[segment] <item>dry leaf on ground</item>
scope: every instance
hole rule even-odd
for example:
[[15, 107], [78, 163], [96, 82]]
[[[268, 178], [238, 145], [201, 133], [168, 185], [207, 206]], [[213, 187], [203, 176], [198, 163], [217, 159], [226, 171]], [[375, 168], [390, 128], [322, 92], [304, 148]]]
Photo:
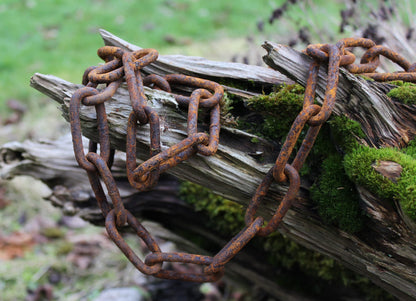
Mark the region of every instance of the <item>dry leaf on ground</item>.
[[31, 249], [35, 243], [33, 236], [30, 234], [22, 232], [15, 232], [8, 236], [4, 236], [0, 234], [0, 260], [9, 260], [13, 259], [17, 257], [22, 257], [26, 251]]

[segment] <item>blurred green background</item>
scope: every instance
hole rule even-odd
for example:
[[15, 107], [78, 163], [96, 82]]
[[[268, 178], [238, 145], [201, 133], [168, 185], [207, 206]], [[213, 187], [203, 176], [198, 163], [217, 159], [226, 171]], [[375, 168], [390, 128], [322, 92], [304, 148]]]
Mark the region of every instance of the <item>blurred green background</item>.
[[[259, 46], [266, 39], [272, 39], [283, 44], [297, 35], [300, 28], [307, 28], [313, 42], [323, 37], [334, 38], [349, 36], [356, 30], [348, 25], [343, 33], [338, 31], [341, 20], [340, 10], [350, 7], [352, 2], [357, 2], [362, 16], [370, 20], [375, 17], [368, 13], [382, 3], [390, 2], [381, 0], [359, 1], [337, 0], [333, 1], [313, 0], [294, 1], [274, 0], [246, 0], [234, 1], [212, 0], [126, 0], [122, 1], [106, 0], [75, 0], [71, 1], [57, 0], [2, 0], [0, 4], [0, 43], [1, 47], [0, 66], [0, 116], [4, 116], [7, 110], [4, 104], [8, 99], [15, 99], [36, 105], [39, 100], [39, 93], [29, 87], [30, 77], [36, 72], [52, 74], [73, 82], [79, 83], [84, 69], [99, 62], [96, 51], [103, 44], [97, 31], [100, 27], [132, 43], [145, 47], [156, 48], [161, 54], [174, 54], [201, 55], [214, 59], [229, 60], [236, 54], [243, 52], [245, 45], [241, 42], [249, 37], [252, 43]], [[416, 9], [415, 0], [391, 1], [401, 8], [399, 15], [405, 25], [411, 22], [412, 15], [407, 13]], [[274, 10], [282, 6], [286, 2], [297, 3], [289, 5], [282, 18], [270, 24], [269, 20]]]
[[133, 43], [146, 47], [156, 48], [162, 53], [172, 46], [188, 46], [193, 43], [200, 43], [227, 36], [244, 36], [248, 31], [255, 32], [256, 22], [247, 23], [248, 16], [266, 16], [270, 11], [269, 1], [181, 1], [149, 0], [133, 1], [95, 0], [91, 1], [79, 0], [70, 1], [54, 0], [4, 0], [0, 6], [0, 44], [2, 48], [0, 59], [0, 88], [1, 94], [0, 105], [10, 98], [30, 99], [39, 95], [29, 87], [29, 78], [36, 72], [52, 74], [74, 82], [80, 82], [80, 77], [86, 67], [97, 63], [99, 59], [96, 55], [96, 50], [103, 45], [97, 29], [103, 28]]
[[[51, 74], [79, 84], [83, 69], [100, 61], [95, 52], [103, 44], [98, 32], [98, 28], [103, 28], [132, 43], [145, 47], [156, 48], [161, 54], [174, 54], [178, 53], [202, 55], [216, 59], [229, 60], [233, 54], [238, 53], [241, 44], [233, 41], [250, 36], [257, 40], [258, 46], [266, 36], [289, 36], [293, 33], [286, 23], [277, 22], [271, 25], [266, 22], [261, 34], [258, 29], [257, 23], [262, 20], [267, 20], [274, 9], [282, 5], [285, 1], [253, 0], [232, 1], [212, 0], [208, 1], [200, 0], [175, 1], [171, 0], [127, 0], [123, 1], [105, 0], [75, 0], [71, 1], [55, 0], [2, 0], [0, 6], [0, 43], [2, 51], [0, 58], [0, 116], [5, 114], [5, 102], [10, 99], [17, 99], [27, 103], [39, 101], [39, 93], [29, 87], [30, 77], [36, 72]], [[311, 1], [309, 8], [319, 8], [319, 13], [310, 17], [318, 19], [322, 14], [330, 16], [325, 22], [339, 22], [339, 11], [343, 6], [342, 1]], [[295, 26], [302, 26], [309, 21], [303, 17], [303, 9], [295, 8], [287, 12], [286, 16]], [[218, 46], [222, 49], [213, 54], [209, 49]]]
[[[0, 0], [0, 123], [12, 113], [7, 104], [11, 100], [16, 100], [28, 108], [21, 122], [7, 126], [1, 125], [0, 144], [9, 141], [30, 138], [47, 138], [59, 136], [61, 126], [67, 133], [69, 128], [60, 115], [55, 103], [29, 86], [30, 77], [36, 72], [55, 75], [69, 81], [80, 83], [84, 68], [101, 63], [95, 51], [103, 45], [97, 29], [102, 28], [134, 44], [147, 48], [155, 48], [162, 54], [175, 54], [196, 55], [223, 61], [236, 60], [240, 62], [261, 63], [261, 55], [265, 53], [260, 46], [265, 39], [281, 43], [296, 42], [295, 48], [303, 49], [307, 40], [313, 43], [329, 42], [344, 37], [363, 34], [359, 30], [375, 20], [374, 11], [379, 19], [383, 17], [382, 7], [390, 7], [393, 2], [396, 9], [390, 19], [399, 19], [393, 30], [401, 36], [405, 35], [410, 25], [415, 24], [416, 1], [412, 0], [354, 0], [300, 0], [296, 1], [274, 0], [181, 0], [71, 0]], [[67, 276], [73, 282], [62, 281], [55, 289], [55, 295], [64, 300], [89, 300], [109, 284], [125, 283], [132, 268], [118, 250], [105, 250], [103, 266], [95, 266], [87, 270], [77, 269], [66, 260], [67, 236], [75, 236], [71, 231], [61, 229], [61, 237], [37, 247], [22, 258], [0, 264], [0, 300], [24, 300], [27, 288], [34, 288], [45, 279], [46, 272], [51, 266]], [[12, 203], [0, 212], [0, 234], [22, 231], [23, 227], [19, 220], [23, 214], [28, 221], [39, 216], [43, 219], [49, 218], [57, 222], [62, 213], [44, 201], [33, 182], [17, 183], [8, 196]], [[352, 8], [359, 10], [340, 32], [341, 12]], [[74, 233], [101, 233], [102, 229], [89, 226]], [[275, 10], [290, 2], [294, 2], [278, 17]]]

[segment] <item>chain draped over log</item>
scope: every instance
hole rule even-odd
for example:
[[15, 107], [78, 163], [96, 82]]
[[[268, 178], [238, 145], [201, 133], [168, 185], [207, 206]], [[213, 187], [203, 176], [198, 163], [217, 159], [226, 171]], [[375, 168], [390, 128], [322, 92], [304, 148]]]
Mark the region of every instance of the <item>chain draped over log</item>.
[[[246, 226], [213, 257], [209, 256], [177, 252], [167, 253], [161, 251], [156, 241], [133, 215], [124, 207], [111, 170], [114, 153], [110, 146], [109, 131], [105, 109], [105, 101], [112, 97], [121, 83], [125, 80], [129, 92], [132, 110], [128, 119], [126, 145], [126, 165], [127, 175], [130, 185], [140, 191], [150, 190], [158, 181], [160, 174], [195, 155], [211, 156], [216, 153], [219, 143], [220, 121], [220, 107], [224, 92], [222, 86], [212, 81], [179, 74], [170, 74], [163, 77], [151, 73], [143, 78], [140, 70], [157, 60], [158, 54], [155, 49], [142, 49], [132, 52], [116, 47], [106, 46], [99, 49], [98, 54], [106, 63], [98, 67], [91, 67], [86, 70], [83, 77], [83, 87], [74, 93], [70, 102], [70, 120], [75, 156], [78, 163], [86, 172], [100, 208], [105, 218], [105, 226], [110, 237], [136, 268], [145, 274], [161, 278], [174, 279], [201, 282], [216, 281], [224, 274], [225, 264], [229, 261], [255, 236], [266, 236], [275, 231], [295, 199], [300, 189], [300, 179], [299, 172], [307, 157], [322, 126], [330, 116], [334, 108], [339, 76], [339, 68], [343, 66], [352, 73], [359, 73], [378, 81], [397, 80], [416, 82], [415, 64], [411, 64], [398, 54], [367, 39], [348, 38], [341, 40], [334, 45], [325, 44], [309, 45], [305, 51], [313, 59], [306, 84], [303, 108], [296, 118], [290, 130], [274, 164], [258, 187], [246, 210], [245, 219]], [[175, 85], [189, 86], [195, 88], [190, 95], [173, 94], [175, 98], [181, 106], [188, 108], [187, 138], [176, 144], [162, 151], [160, 140], [160, 126], [159, 117], [155, 110], [148, 106], [143, 85], [171, 93]], [[97, 144], [90, 142], [89, 151], [85, 156], [82, 143], [81, 124], [79, 113], [81, 104], [87, 106], [95, 106], [99, 134], [100, 154], [97, 153]], [[257, 210], [273, 182], [284, 184], [289, 186], [272, 218], [266, 223], [262, 217], [256, 215]], [[127, 224], [141, 238], [151, 252], [143, 261], [131, 249], [117, 230]], [[150, 158], [138, 166], [136, 164], [136, 142], [137, 126], [150, 125]], [[315, 93], [319, 69], [327, 64], [328, 71], [327, 83], [323, 105], [314, 104]], [[188, 273], [163, 269], [163, 262], [179, 262], [205, 266], [200, 272]], [[400, 65], [405, 71], [392, 73], [375, 73], [380, 61], [380, 54]], [[209, 134], [198, 131], [198, 112], [200, 108], [209, 110]], [[360, 64], [355, 64], [355, 55], [351, 52], [350, 47], [361, 47], [367, 49], [362, 58]], [[293, 154], [296, 142], [305, 126], [309, 127], [297, 153]], [[110, 205], [103, 188], [100, 179], [104, 182], [111, 201]], [[98, 89], [98, 84], [106, 84], [106, 88]]]

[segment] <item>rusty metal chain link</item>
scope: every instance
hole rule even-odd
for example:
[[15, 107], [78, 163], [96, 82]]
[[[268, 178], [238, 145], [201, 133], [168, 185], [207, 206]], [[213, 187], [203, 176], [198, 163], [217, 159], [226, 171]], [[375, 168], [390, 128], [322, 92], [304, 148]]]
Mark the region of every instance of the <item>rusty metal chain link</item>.
[[[225, 246], [214, 256], [209, 256], [177, 252], [167, 253], [161, 251], [156, 241], [133, 215], [124, 206], [118, 189], [111, 172], [114, 151], [110, 147], [109, 128], [105, 107], [105, 102], [112, 97], [124, 80], [127, 84], [132, 110], [128, 120], [126, 142], [126, 167], [128, 180], [131, 186], [140, 191], [150, 190], [158, 181], [160, 174], [192, 156], [198, 154], [209, 156], [214, 155], [218, 149], [220, 126], [220, 105], [224, 92], [222, 86], [212, 81], [178, 74], [171, 74], [163, 77], [153, 74], [143, 77], [141, 69], [157, 60], [158, 54], [155, 49], [143, 49], [132, 52], [116, 47], [104, 46], [98, 50], [98, 54], [105, 62], [102, 66], [88, 68], [84, 73], [82, 82], [85, 87], [81, 88], [74, 93], [70, 102], [70, 120], [74, 151], [77, 162], [87, 172], [90, 183], [100, 208], [105, 218], [105, 227], [110, 237], [136, 268], [145, 274], [161, 278], [202, 282], [217, 281], [224, 273], [225, 266], [254, 236], [266, 236], [275, 231], [296, 198], [300, 188], [300, 180], [299, 171], [306, 159], [322, 126], [331, 115], [335, 102], [340, 66], [351, 72], [364, 75], [378, 81], [397, 80], [416, 82], [416, 64], [411, 64], [401, 56], [384, 46], [376, 45], [372, 40], [361, 38], [346, 38], [333, 45], [327, 44], [317, 44], [308, 46], [304, 52], [312, 58], [306, 85], [303, 108], [294, 121], [273, 167], [269, 170], [260, 184], [248, 206], [245, 215], [245, 227]], [[153, 108], [147, 105], [147, 101], [144, 91], [144, 85], [170, 92], [172, 85], [182, 85], [196, 88], [189, 96], [173, 94], [179, 104], [188, 108], [187, 138], [165, 150], [161, 150], [159, 116]], [[100, 150], [98, 155], [96, 143], [90, 143], [88, 154], [84, 153], [81, 130], [80, 111], [81, 104], [85, 106], [94, 106], [96, 111]], [[272, 218], [266, 223], [262, 217], [256, 217], [256, 212], [273, 182], [284, 184], [288, 184], [288, 188]], [[150, 158], [137, 167], [136, 161], [136, 141], [137, 125], [150, 124]], [[151, 253], [142, 260], [134, 252], [120, 234], [118, 228], [128, 225], [143, 241]], [[320, 67], [327, 68], [328, 75], [325, 95], [322, 107], [314, 103], [315, 93]], [[202, 265], [200, 272], [189, 273], [163, 269], [163, 262], [175, 262]], [[380, 63], [380, 54], [402, 67], [404, 71], [391, 73], [377, 73], [376, 69]], [[209, 134], [197, 131], [198, 113], [199, 108], [209, 109], [210, 117]], [[366, 49], [359, 65], [355, 63], [356, 58], [352, 51], [355, 46]], [[307, 124], [309, 128], [296, 155], [292, 154], [301, 133]], [[98, 84], [106, 84], [105, 88], [97, 90]], [[106, 187], [107, 193], [103, 190], [102, 181]], [[106, 199], [109, 195], [111, 202]]]

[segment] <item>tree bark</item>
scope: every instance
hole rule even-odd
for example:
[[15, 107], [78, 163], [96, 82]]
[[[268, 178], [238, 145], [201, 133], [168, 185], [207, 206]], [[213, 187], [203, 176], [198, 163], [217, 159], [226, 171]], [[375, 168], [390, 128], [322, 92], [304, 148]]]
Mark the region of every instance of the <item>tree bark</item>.
[[[358, 187], [363, 207], [370, 219], [365, 231], [357, 235], [352, 235], [330, 226], [323, 224], [310, 202], [307, 185], [303, 185], [298, 195], [296, 203], [286, 216], [279, 230], [298, 243], [336, 259], [349, 268], [369, 278], [378, 285], [403, 300], [416, 300], [416, 241], [411, 224], [406, 222], [398, 209], [381, 200], [362, 187]], [[232, 128], [222, 127], [219, 151], [212, 157], [196, 156], [172, 169], [170, 173], [181, 179], [188, 180], [212, 189], [216, 193], [246, 206], [252, 195], [266, 172], [272, 165], [277, 153], [274, 145], [263, 139], [256, 137], [261, 143], [252, 143], [253, 135]], [[345, 114], [360, 123], [367, 137], [361, 142], [375, 147], [386, 146], [400, 146], [412, 139], [416, 132], [414, 107], [394, 103], [384, 94], [390, 87], [354, 76], [341, 68], [337, 103], [334, 114]], [[167, 93], [145, 89], [150, 103], [162, 118], [162, 143], [164, 149], [186, 138], [186, 113], [179, 110], [173, 97]], [[263, 45], [268, 52], [264, 59], [267, 64], [286, 75], [293, 80], [304, 84], [310, 59], [288, 47], [267, 42]], [[130, 111], [128, 94], [124, 86], [106, 104], [112, 147], [123, 151], [125, 147], [126, 123]], [[192, 58], [181, 57], [182, 67], [177, 67], [175, 57], [169, 57], [163, 62], [164, 68], [155, 65], [151, 72], [163, 75], [167, 72], [174, 71], [207, 78], [232, 78], [238, 82], [244, 82], [245, 75], [238, 77], [239, 72], [230, 65], [221, 69], [222, 74], [215, 73], [220, 63], [214, 63], [204, 60], [203, 71], [185, 70], [184, 66], [193, 65], [196, 61]], [[68, 119], [68, 99], [79, 86], [51, 76], [36, 74], [32, 77], [31, 85], [57, 101], [61, 106], [63, 116]], [[272, 215], [287, 187], [280, 185], [273, 185], [259, 211], [266, 219]], [[97, 141], [95, 115], [95, 109], [83, 107], [81, 113], [84, 136]], [[147, 158], [149, 138], [147, 126], [142, 126], [138, 134], [138, 159], [143, 160]], [[325, 82], [322, 78], [318, 84], [318, 102], [322, 101]], [[252, 91], [236, 91], [234, 94], [246, 97], [260, 91]], [[260, 86], [275, 85], [276, 80], [258, 80]], [[264, 160], [260, 161], [256, 154], [264, 154]], [[321, 68], [321, 78], [325, 77], [325, 68]], [[107, 37], [106, 43], [116, 43]], [[126, 48], [132, 47], [119, 41]], [[236, 90], [230, 89], [229, 94]]]

